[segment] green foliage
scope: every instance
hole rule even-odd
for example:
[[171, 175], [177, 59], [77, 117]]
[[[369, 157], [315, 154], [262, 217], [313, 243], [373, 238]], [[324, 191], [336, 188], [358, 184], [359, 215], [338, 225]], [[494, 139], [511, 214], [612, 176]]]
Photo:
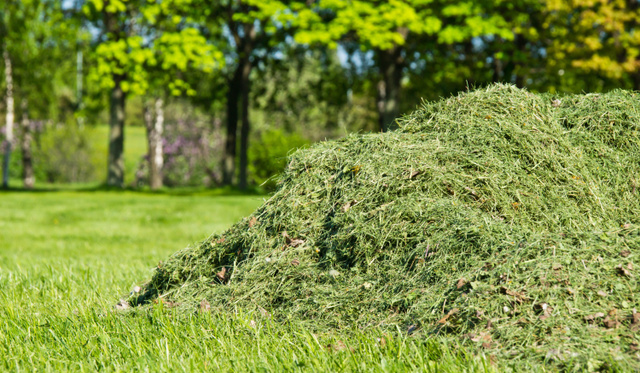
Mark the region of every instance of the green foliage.
[[104, 154], [97, 152], [93, 147], [97, 137], [96, 131], [89, 127], [81, 129], [74, 125], [63, 125], [48, 127], [39, 137], [34, 149], [34, 159], [36, 180], [49, 183], [70, 183], [93, 182], [98, 180], [105, 162]]
[[[192, 1], [175, 0], [167, 1], [142, 1], [128, 0], [108, 2], [105, 8], [105, 0], [93, 0], [85, 4], [84, 11], [87, 17], [96, 25], [101, 25], [102, 18], [112, 18], [112, 24], [105, 24], [106, 39], [100, 40], [93, 55], [94, 63], [88, 76], [89, 82], [99, 90], [113, 88], [117, 76], [125, 79], [122, 85], [124, 91], [133, 95], [143, 95], [151, 90], [155, 92], [167, 90], [172, 95], [195, 95], [195, 92], [186, 81], [177, 77], [178, 73], [187, 73], [192, 70], [212, 73], [224, 64], [224, 55], [204, 38], [197, 28], [190, 26], [188, 15]], [[135, 29], [129, 24], [134, 20], [142, 26]]]
[[[73, 76], [75, 59], [70, 59], [69, 55], [75, 53], [76, 43], [87, 36], [79, 30], [79, 23], [66, 15], [58, 1], [10, 0], [0, 4], [0, 48], [6, 49], [12, 61], [12, 72], [14, 83], [14, 95], [16, 100], [17, 122], [20, 118], [22, 102], [27, 102], [30, 119], [50, 119], [64, 121], [70, 117], [74, 109], [75, 99], [71, 91], [74, 87], [69, 85], [69, 75]], [[0, 96], [4, 97], [4, 83]]]
[[[327, 0], [319, 2], [318, 8], [308, 8], [301, 5], [294, 7], [297, 12], [297, 16], [294, 20], [299, 29], [295, 36], [297, 42], [304, 44], [319, 43], [335, 47], [339, 41], [349, 34], [353, 32], [362, 43], [364, 48], [389, 49], [395, 45], [403, 45], [406, 39], [399, 30], [406, 29], [415, 34], [434, 34], [441, 30], [443, 24], [433, 11], [433, 1], [418, 0], [405, 2], [401, 1], [378, 2], [370, 1], [355, 1]], [[325, 22], [321, 14], [327, 11], [335, 13], [330, 22]]]
[[142, 47], [142, 37], [131, 37], [125, 40], [118, 40], [113, 42], [100, 44], [96, 49], [94, 56], [96, 65], [95, 69], [91, 70], [88, 76], [89, 83], [97, 88], [106, 90], [115, 87], [113, 75], [127, 75], [129, 79], [123, 83], [123, 91], [135, 94], [143, 94], [148, 88], [148, 77], [143, 67], [145, 63], [152, 66], [156, 64], [151, 51]]
[[308, 144], [310, 141], [295, 133], [286, 133], [282, 130], [275, 130], [271, 129], [260, 133], [258, 139], [253, 141], [249, 151], [249, 163], [250, 161], [249, 173], [254, 182], [268, 191], [274, 191], [276, 184], [276, 178], [285, 167], [290, 153]]
[[[447, 1], [429, 0], [393, 1], [386, 2], [326, 0], [318, 2], [316, 7], [306, 7], [300, 4], [294, 5], [295, 17], [287, 15], [282, 17], [287, 20], [291, 19], [298, 28], [295, 37], [297, 42], [304, 44], [318, 43], [334, 47], [341, 41], [354, 35], [364, 49], [387, 50], [399, 45], [405, 45], [407, 41], [407, 34], [435, 36], [438, 42], [444, 44], [460, 43], [473, 37], [490, 35], [508, 40], [513, 39], [513, 32], [511, 27], [501, 14], [491, 12], [497, 3], [490, 1], [477, 2], [465, 1], [453, 3]], [[328, 22], [324, 15], [328, 12], [332, 14]]]
[[335, 50], [320, 50], [310, 53], [303, 49], [292, 48], [282, 60], [277, 60], [260, 72], [252, 87], [252, 102], [257, 124], [255, 129], [260, 130], [267, 128], [283, 129], [287, 132], [296, 132], [313, 141], [318, 141], [343, 135], [350, 132], [362, 130], [369, 130], [375, 127], [374, 107], [366, 97], [371, 94], [363, 84], [366, 79], [356, 77], [350, 79], [348, 70], [339, 63]]
[[513, 40], [514, 36], [513, 26], [505, 18], [503, 13], [496, 11], [501, 2], [499, 1], [462, 1], [454, 3], [442, 1], [440, 13], [446, 24], [438, 33], [438, 43], [449, 44], [459, 43], [474, 37], [484, 37], [489, 36], [506, 40]]
[[[98, 173], [102, 168], [105, 158], [103, 153], [95, 150], [95, 141], [100, 140], [99, 133], [92, 128], [78, 129], [76, 125], [67, 125], [49, 126], [40, 133], [36, 133], [36, 140], [32, 145], [35, 179], [37, 184], [46, 183], [52, 183], [56, 184], [94, 182], [98, 180]], [[19, 148], [13, 151], [11, 159], [10, 174], [11, 179], [18, 180], [22, 179], [22, 155]]]
[[[44, 131], [36, 134], [36, 139], [33, 144], [33, 156], [36, 185], [40, 186], [52, 183], [56, 184], [71, 183], [99, 183], [102, 179], [102, 173], [106, 159], [106, 152], [108, 129], [107, 125], [97, 126], [86, 126], [80, 130], [73, 122], [68, 124], [50, 125], [45, 127]], [[129, 127], [127, 136], [128, 140], [125, 147], [125, 163], [128, 171], [125, 178], [126, 183], [133, 183], [139, 159], [146, 153], [146, 136], [144, 128], [138, 127]], [[22, 179], [22, 160], [20, 149], [14, 149], [11, 159], [10, 178], [15, 181]]]
[[639, 38], [636, 31], [640, 17], [640, 6], [635, 2], [614, 1], [608, 2], [597, 2], [581, 0], [570, 4], [560, 1], [548, 1], [548, 9], [550, 13], [549, 22], [558, 27], [555, 31], [560, 38], [554, 41], [552, 51], [556, 58], [565, 58], [571, 55], [571, 64], [576, 67], [591, 72], [598, 72], [610, 78], [621, 78], [624, 74], [637, 72], [640, 55]]

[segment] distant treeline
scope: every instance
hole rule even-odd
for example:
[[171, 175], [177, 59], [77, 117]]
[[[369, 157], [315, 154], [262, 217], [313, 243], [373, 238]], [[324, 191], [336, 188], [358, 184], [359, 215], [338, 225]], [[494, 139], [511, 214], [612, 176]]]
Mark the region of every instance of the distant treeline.
[[[243, 189], [268, 180], [284, 163], [289, 148], [355, 131], [384, 131], [395, 128], [395, 118], [419, 105], [421, 99], [431, 100], [492, 82], [506, 82], [535, 91], [567, 92], [606, 91], [615, 88], [640, 89], [640, 1], [491, 0], [469, 1], [428, 0], [352, 1], [339, 0], [283, 1], [272, 0], [4, 0], [0, 6], [0, 45], [4, 67], [0, 87], [2, 120], [3, 185], [7, 187], [10, 176], [20, 176], [26, 188], [32, 188], [39, 174], [33, 168], [48, 161], [48, 182], [78, 181], [78, 169], [91, 176], [92, 163], [83, 128], [109, 122], [106, 174], [100, 172], [109, 186], [124, 187], [125, 164], [124, 159], [125, 124], [146, 126], [148, 152], [138, 168], [135, 185], [149, 185], [153, 190], [166, 185], [234, 185]], [[65, 159], [64, 167], [55, 165], [57, 159]]]

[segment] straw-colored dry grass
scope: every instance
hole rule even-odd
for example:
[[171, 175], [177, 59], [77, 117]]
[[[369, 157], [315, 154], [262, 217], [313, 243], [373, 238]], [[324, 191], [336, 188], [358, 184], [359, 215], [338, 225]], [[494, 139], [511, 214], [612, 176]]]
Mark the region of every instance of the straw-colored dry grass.
[[154, 299], [184, 311], [254, 312], [277, 321], [296, 320], [317, 331], [339, 328], [398, 328], [418, 338], [441, 337], [480, 351], [485, 350], [513, 363], [544, 364], [573, 369], [639, 369], [640, 325], [637, 258], [640, 252], [640, 98], [636, 93], [617, 91], [606, 94], [559, 97], [536, 95], [504, 84], [492, 86], [426, 105], [401, 120], [401, 129], [385, 134], [352, 135], [338, 141], [324, 142], [293, 154], [276, 193], [251, 215], [222, 234], [215, 235], [195, 247], [180, 251], [158, 266], [153, 277], [130, 301], [141, 303]]

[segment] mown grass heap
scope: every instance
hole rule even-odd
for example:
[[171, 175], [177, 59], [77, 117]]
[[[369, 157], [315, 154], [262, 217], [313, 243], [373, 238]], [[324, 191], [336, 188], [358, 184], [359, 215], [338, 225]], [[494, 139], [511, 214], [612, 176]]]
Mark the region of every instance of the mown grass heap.
[[639, 294], [640, 256], [640, 95], [628, 91], [570, 96], [536, 95], [509, 85], [498, 84], [429, 104], [401, 119], [399, 130], [387, 133], [350, 135], [341, 140], [324, 142], [292, 154], [274, 195], [246, 219], [219, 235], [215, 235], [195, 247], [180, 251], [158, 266], [140, 299], [156, 298], [194, 311], [201, 307], [230, 312], [240, 309], [277, 320], [302, 320], [313, 330], [359, 327], [401, 328], [416, 335], [438, 335], [489, 350], [514, 360], [544, 359], [586, 367], [614, 365], [638, 368], [640, 332]]

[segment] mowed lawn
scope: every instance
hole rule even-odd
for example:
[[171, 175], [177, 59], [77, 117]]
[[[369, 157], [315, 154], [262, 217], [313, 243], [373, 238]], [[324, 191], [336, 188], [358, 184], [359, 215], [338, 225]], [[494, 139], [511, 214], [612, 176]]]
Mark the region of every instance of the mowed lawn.
[[220, 232], [258, 207], [265, 196], [226, 196], [205, 192], [181, 195], [94, 191], [63, 191], [59, 192], [0, 192], [0, 371], [125, 371], [138, 370], [161, 371], [410, 371], [484, 371], [493, 370], [487, 359], [466, 357], [434, 342], [373, 331], [338, 331], [324, 335], [315, 335], [296, 325], [295, 320], [285, 325], [262, 320], [256, 323], [250, 315], [238, 310], [233, 314], [179, 314], [161, 305], [134, 311], [118, 311], [113, 306], [135, 286], [150, 277], [153, 266], [172, 253], [205, 238], [213, 232]]

